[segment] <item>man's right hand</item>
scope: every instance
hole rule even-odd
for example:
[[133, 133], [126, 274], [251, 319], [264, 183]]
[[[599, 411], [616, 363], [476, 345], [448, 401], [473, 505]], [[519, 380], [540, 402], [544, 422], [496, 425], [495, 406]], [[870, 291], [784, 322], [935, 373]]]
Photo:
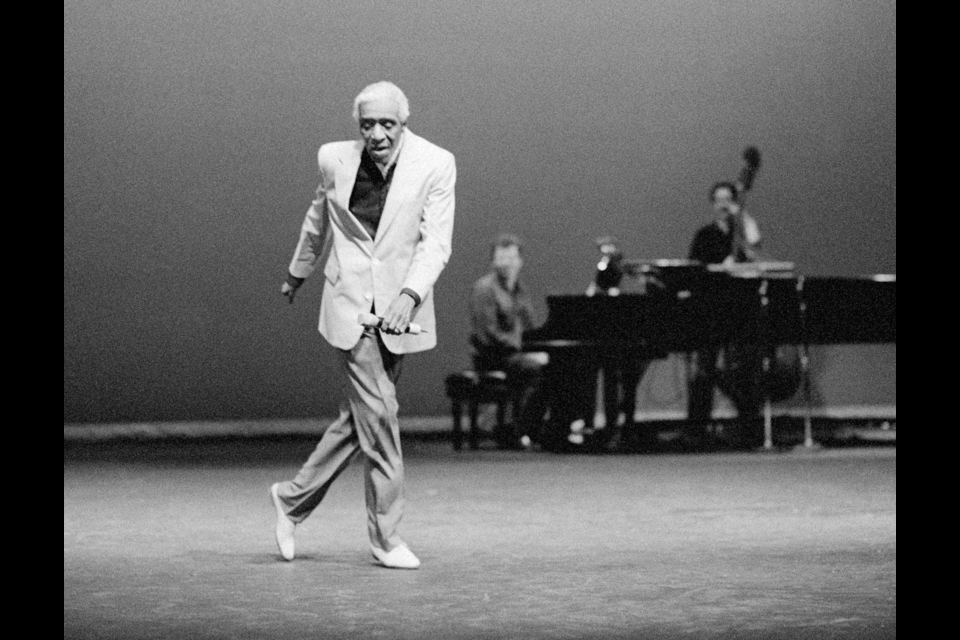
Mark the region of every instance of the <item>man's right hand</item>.
[[293, 304], [297, 289], [286, 282], [283, 282], [281, 289], [281, 294], [288, 298], [288, 304]]

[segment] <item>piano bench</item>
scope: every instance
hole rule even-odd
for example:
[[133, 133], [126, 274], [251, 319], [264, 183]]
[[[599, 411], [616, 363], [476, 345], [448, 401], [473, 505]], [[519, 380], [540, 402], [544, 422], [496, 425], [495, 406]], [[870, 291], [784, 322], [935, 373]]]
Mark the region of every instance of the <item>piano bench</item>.
[[466, 408], [469, 421], [469, 445], [471, 449], [478, 449], [480, 436], [478, 422], [479, 407], [484, 404], [496, 404], [497, 428], [500, 433], [506, 429], [506, 409], [512, 397], [505, 372], [499, 371], [479, 372], [468, 370], [447, 375], [445, 382], [447, 395], [451, 400], [453, 423], [453, 448], [458, 451], [462, 449], [463, 441], [462, 419]]

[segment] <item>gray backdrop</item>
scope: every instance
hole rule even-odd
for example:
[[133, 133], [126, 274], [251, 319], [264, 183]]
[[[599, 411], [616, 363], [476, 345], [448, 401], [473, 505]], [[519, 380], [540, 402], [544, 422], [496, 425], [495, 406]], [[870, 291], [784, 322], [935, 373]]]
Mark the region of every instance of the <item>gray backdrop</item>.
[[[64, 421], [79, 422], [291, 417], [334, 413], [337, 401], [334, 360], [316, 330], [319, 286], [308, 281], [292, 308], [277, 292], [315, 187], [317, 146], [357, 135], [350, 114], [352, 97], [367, 83], [388, 78], [406, 90], [412, 105], [411, 129], [455, 153], [459, 171], [453, 257], [436, 290], [440, 347], [408, 359], [401, 385], [401, 409], [407, 415], [439, 415], [447, 410], [442, 388], [444, 373], [467, 366], [467, 290], [486, 267], [489, 239], [502, 229], [517, 232], [528, 241], [526, 280], [544, 311], [546, 294], [582, 292], [593, 275], [596, 235], [615, 233], [630, 258], [684, 257], [694, 230], [711, 217], [706, 192], [712, 182], [737, 176], [744, 146], [757, 145], [764, 159], [748, 204], [764, 230], [767, 256], [792, 261], [808, 276], [896, 273], [896, 5], [893, 0], [567, 1], [481, 1], [404, 0], [373, 2], [183, 0], [179, 2], [69, 0], [64, 3]], [[895, 399], [895, 353], [893, 372], [853, 357], [857, 390]]]

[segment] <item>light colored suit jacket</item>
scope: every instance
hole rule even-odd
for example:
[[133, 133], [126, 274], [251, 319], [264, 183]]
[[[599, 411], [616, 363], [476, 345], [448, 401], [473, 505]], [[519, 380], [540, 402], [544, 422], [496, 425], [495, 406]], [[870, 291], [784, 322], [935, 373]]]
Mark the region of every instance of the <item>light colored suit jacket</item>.
[[324, 279], [318, 331], [335, 347], [349, 351], [359, 341], [363, 328], [358, 322], [358, 314], [370, 312], [373, 305], [380, 316], [405, 287], [420, 295], [421, 302], [414, 311], [412, 320], [426, 331], [420, 334], [381, 335], [390, 352], [407, 353], [432, 349], [436, 344], [436, 325], [432, 289], [450, 256], [454, 221], [456, 168], [454, 155], [413, 133], [407, 128], [375, 238], [371, 238], [361, 223], [349, 210], [349, 200], [354, 186], [363, 148], [362, 140], [327, 143], [319, 148], [318, 155], [320, 181], [315, 199], [305, 215], [297, 247], [289, 267], [290, 274], [305, 279], [318, 267], [322, 268]]

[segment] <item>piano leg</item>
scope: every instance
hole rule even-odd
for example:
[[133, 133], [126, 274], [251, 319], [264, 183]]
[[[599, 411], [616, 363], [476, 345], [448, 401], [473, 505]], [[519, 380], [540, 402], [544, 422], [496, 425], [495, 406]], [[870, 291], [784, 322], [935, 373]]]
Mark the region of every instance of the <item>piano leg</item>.
[[[765, 390], [763, 402], [763, 425], [764, 435], [763, 448], [768, 451], [773, 449], [772, 424], [772, 403], [769, 392]], [[764, 355], [762, 367], [765, 380], [769, 375], [771, 368], [771, 358]]]
[[807, 449], [819, 448], [819, 446], [814, 440], [812, 434], [812, 420], [811, 375], [809, 365], [809, 346], [806, 344], [802, 344], [800, 350], [801, 382], [804, 407], [804, 440], [803, 447]]
[[812, 421], [811, 374], [809, 364], [809, 345], [806, 320], [807, 312], [807, 305], [804, 290], [805, 277], [801, 276], [797, 279], [796, 289], [798, 296], [798, 307], [801, 330], [801, 341], [799, 347], [799, 359], [801, 376], [800, 381], [802, 389], [804, 409], [804, 448], [812, 449], [818, 446], [814, 442], [812, 434]]
[[768, 396], [764, 401], [763, 417], [764, 421], [764, 437], [763, 448], [766, 450], [773, 450], [772, 425], [772, 404]]

